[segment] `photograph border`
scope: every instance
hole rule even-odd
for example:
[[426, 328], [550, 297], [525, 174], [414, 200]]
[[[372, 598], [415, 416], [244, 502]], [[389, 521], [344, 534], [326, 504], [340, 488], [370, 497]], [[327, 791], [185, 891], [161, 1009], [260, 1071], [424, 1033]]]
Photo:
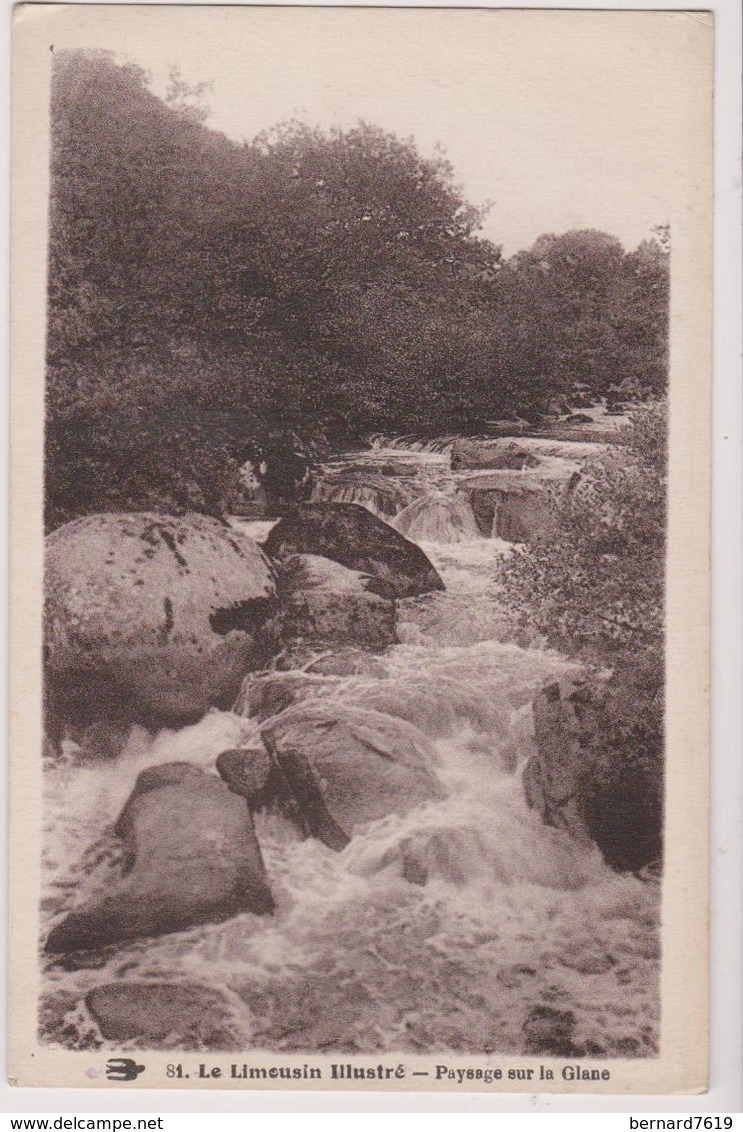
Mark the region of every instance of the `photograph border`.
[[[693, 563], [693, 573], [682, 593], [694, 625], [688, 629], [694, 660], [690, 677], [698, 697], [703, 697], [707, 686], [705, 655], [708, 623], [708, 558], [698, 550], [706, 545], [709, 517], [709, 502], [699, 485], [708, 483], [709, 457], [709, 413], [700, 402], [694, 381], [709, 367], [710, 326], [707, 319], [692, 307], [699, 294], [699, 275], [711, 280], [711, 264], [697, 246], [685, 248], [682, 239], [679, 253], [674, 240], [674, 276], [692, 280], [693, 295], [684, 306], [684, 317], [698, 326], [692, 350], [688, 351], [688, 328], [683, 331], [684, 345], [689, 354], [684, 363], [690, 395], [672, 408], [672, 452], [693, 453], [692, 470], [681, 491], [671, 486], [671, 510], [678, 527], [670, 540], [687, 564]], [[41, 497], [40, 468], [31, 461], [25, 442], [20, 446], [18, 438], [33, 430], [38, 435], [41, 401], [30, 397], [19, 366], [33, 353], [38, 366], [38, 346], [33, 329], [44, 316], [44, 294], [36, 279], [15, 279], [13, 328], [16, 375], [12, 393], [15, 442], [12, 451], [11, 505], [13, 526], [12, 559], [15, 576], [15, 595], [25, 594], [28, 602], [31, 582], [41, 569], [40, 547], [34, 548], [36, 512]], [[41, 716], [36, 659], [40, 654], [40, 642], [30, 634], [21, 596], [11, 607], [11, 635], [17, 634], [11, 677], [13, 683], [11, 718], [16, 750], [33, 750], [37, 738], [31, 718], [37, 705]], [[698, 710], [692, 722], [693, 734], [685, 734], [683, 745], [687, 785], [690, 781], [697, 795], [692, 809], [683, 809], [684, 799], [674, 795], [674, 783], [669, 784], [669, 810], [672, 825], [675, 813], [703, 827], [706, 808], [706, 770], [700, 775], [696, 761], [700, 745], [705, 745], [706, 711]], [[46, 227], [38, 223], [38, 202], [24, 196], [16, 180], [14, 250], [15, 261], [39, 263], [40, 246], [46, 247]], [[23, 766], [12, 771], [13, 813], [11, 820], [18, 851], [28, 852], [28, 823], [37, 813], [33, 787]], [[706, 841], [698, 829], [686, 841], [683, 856], [675, 860], [678, 873], [704, 887], [706, 873]], [[17, 884], [11, 901], [11, 942], [25, 934], [36, 912], [26, 888]], [[16, 106], [15, 132], [27, 155], [40, 107], [24, 103], [22, 115]], [[671, 1007], [704, 1015], [703, 999], [689, 1002], [689, 985], [670, 990]], [[704, 923], [685, 926], [687, 944], [693, 935], [698, 964], [706, 947]], [[679, 601], [673, 570], [669, 579], [669, 605]], [[29, 983], [16, 985], [16, 1005], [27, 1000]], [[488, 1094], [488, 1100], [500, 1101], [504, 1094]], [[584, 1096], [570, 1092], [570, 1100], [584, 1100]], [[585, 7], [599, 10], [602, 6], [594, 3]], [[17, 319], [17, 310], [24, 312], [22, 320]], [[679, 348], [677, 337], [671, 354]], [[37, 77], [30, 80], [38, 88]]]

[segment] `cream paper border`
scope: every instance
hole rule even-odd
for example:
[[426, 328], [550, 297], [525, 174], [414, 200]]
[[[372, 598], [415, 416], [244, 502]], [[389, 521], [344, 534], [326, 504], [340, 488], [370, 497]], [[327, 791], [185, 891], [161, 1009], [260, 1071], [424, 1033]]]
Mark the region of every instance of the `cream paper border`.
[[[329, 1078], [330, 1061], [405, 1068], [405, 1077], [366, 1083], [365, 1088], [506, 1093], [541, 1091], [539, 1081], [508, 1082], [507, 1069], [548, 1065], [559, 1072], [547, 1091], [579, 1094], [700, 1093], [708, 1082], [708, 846], [711, 323], [712, 319], [712, 151], [713, 23], [711, 13], [431, 9], [331, 9], [23, 4], [15, 9], [13, 40], [12, 215], [11, 553], [10, 1008], [10, 1081], [19, 1085], [112, 1088], [102, 1069], [110, 1053], [56, 1050], [37, 1043], [38, 959], [41, 828], [41, 758], [42, 456], [50, 47], [89, 46], [97, 30], [136, 25], [149, 38], [195, 37], [207, 52], [215, 21], [320, 21], [331, 13], [335, 28], [363, 23], [370, 51], [381, 50], [389, 33], [414, 35], [422, 19], [450, 37], [462, 20], [532, 21], [536, 34], [579, 36], [583, 21], [601, 21], [608, 37], [625, 35], [641, 24], [644, 35], [658, 34], [674, 22], [678, 54], [678, 111], [685, 123], [684, 146], [675, 156], [678, 178], [672, 186], [671, 387], [668, 586], [666, 869], [663, 888], [662, 1038], [659, 1058], [631, 1060], [582, 1060], [582, 1066], [610, 1070], [610, 1082], [571, 1083], [560, 1080], [561, 1058], [439, 1056], [299, 1057], [286, 1055], [141, 1053], [147, 1072], [126, 1088], [183, 1088], [185, 1083], [166, 1078], [165, 1066], [180, 1061], [190, 1075], [187, 1087], [241, 1088], [227, 1080], [229, 1064], [320, 1066], [322, 1081], [255, 1081], [249, 1088], [359, 1089]], [[505, 1080], [488, 1086], [473, 1080], [458, 1088], [411, 1074], [441, 1062], [456, 1068], [501, 1066]], [[201, 1063], [223, 1067], [223, 1079], [194, 1079]], [[663, 123], [658, 123], [658, 145], [663, 145]]]

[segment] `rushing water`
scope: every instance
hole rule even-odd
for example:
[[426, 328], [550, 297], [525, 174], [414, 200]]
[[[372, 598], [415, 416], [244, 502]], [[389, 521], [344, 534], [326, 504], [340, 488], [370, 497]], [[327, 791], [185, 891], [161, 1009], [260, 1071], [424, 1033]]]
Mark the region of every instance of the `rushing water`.
[[[240, 1048], [337, 1052], [531, 1052], [540, 1017], [571, 1014], [573, 1048], [597, 1056], [651, 1056], [656, 1052], [658, 1008], [658, 883], [612, 872], [597, 853], [544, 826], [524, 802], [520, 773], [533, 748], [531, 698], [547, 679], [571, 669], [569, 660], [538, 647], [515, 644], [497, 600], [498, 561], [510, 548], [500, 540], [482, 538], [458, 490], [463, 476], [450, 473], [445, 442], [422, 449], [379, 441], [373, 450], [336, 461], [316, 490], [318, 498], [347, 498], [350, 491], [379, 513], [396, 494], [400, 509], [387, 520], [421, 544], [446, 581], [447, 591], [399, 603], [399, 643], [381, 658], [384, 676], [316, 677], [318, 692], [342, 706], [369, 708], [406, 719], [433, 740], [448, 798], [368, 825], [338, 854], [316, 840], [303, 840], [279, 817], [258, 814], [256, 825], [277, 910], [271, 918], [244, 914], [229, 921], [111, 948], [78, 962], [46, 960], [46, 1039], [74, 1047], [104, 1042], [80, 1000], [90, 988], [115, 980], [196, 982], [222, 991], [234, 1011], [234, 1027]], [[213, 711], [195, 726], [153, 736], [135, 727], [118, 757], [88, 760], [72, 745], [45, 769], [44, 934], [60, 913], [105, 888], [120, 864], [112, 827], [141, 769], [163, 761], [186, 760], [211, 770], [219, 752], [257, 737], [257, 724], [232, 713]], [[402, 863], [411, 850], [427, 863], [428, 882], [422, 886], [405, 880]], [[555, 460], [575, 461], [582, 454], [537, 440], [549, 475]], [[240, 523], [256, 537], [264, 537], [268, 524]]]

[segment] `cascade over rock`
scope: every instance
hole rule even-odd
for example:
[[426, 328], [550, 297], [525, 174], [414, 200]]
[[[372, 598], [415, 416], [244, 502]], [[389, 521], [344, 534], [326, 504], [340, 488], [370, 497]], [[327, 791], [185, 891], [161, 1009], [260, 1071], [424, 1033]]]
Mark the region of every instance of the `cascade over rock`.
[[349, 676], [365, 676], [383, 679], [387, 676], [387, 672], [383, 664], [378, 659], [359, 649], [348, 647], [326, 652], [307, 666], [305, 670], [308, 674], [340, 677]]
[[190, 764], [173, 762], [142, 771], [114, 829], [125, 845], [125, 873], [107, 892], [70, 911], [50, 932], [45, 949], [52, 953], [97, 948], [110, 943], [185, 929], [196, 924], [223, 920], [242, 912], [268, 913], [273, 910], [273, 900], [267, 885], [262, 857], [246, 802], [230, 791], [222, 780]]
[[557, 531], [558, 519], [551, 497], [551, 492], [566, 493], [568, 480], [564, 484], [512, 471], [498, 471], [465, 479], [458, 489], [470, 505], [480, 532], [487, 537], [497, 537], [509, 542], [534, 543], [550, 538]]
[[246, 678], [233, 710], [238, 714], [263, 721], [281, 713], [298, 702], [322, 694], [325, 682], [301, 672], [289, 671], [285, 672], [273, 672], [251, 675]]
[[[331, 529], [348, 562], [314, 543], [310, 554], [288, 548], [269, 565], [278, 611], [262, 626], [233, 710], [209, 710], [193, 724], [154, 731], [119, 720], [100, 720], [85, 730], [120, 734], [119, 754], [93, 758], [66, 733], [62, 754], [44, 759], [45, 826], [56, 831], [44, 855], [40, 914], [48, 946], [39, 1016], [40, 1042], [83, 1051], [102, 1041], [101, 1056], [118, 1057], [123, 1047], [204, 1051], [259, 1049], [281, 1053], [400, 1057], [445, 1049], [467, 1056], [653, 1058], [659, 1051], [659, 886], [653, 873], [662, 824], [662, 750], [643, 709], [653, 694], [615, 676], [573, 683], [577, 662], [527, 635], [517, 644], [498, 583], [499, 564], [510, 551], [483, 538], [461, 537], [448, 503], [471, 515], [467, 485], [495, 491], [519, 483], [559, 493], [596, 449], [591, 443], [524, 436], [517, 444], [540, 457], [538, 469], [451, 471], [450, 437], [378, 442], [370, 451], [333, 456], [330, 472], [349, 471], [366, 491], [369, 469], [427, 503], [408, 513], [410, 536], [421, 540], [448, 589], [397, 601], [399, 581], [421, 580], [405, 558], [379, 556], [396, 533], [366, 510], [363, 520]], [[292, 638], [286, 610], [303, 599], [377, 599], [395, 606], [399, 642], [374, 655], [365, 641], [329, 643]], [[239, 524], [254, 540], [264, 540], [272, 523], [260, 518]], [[653, 681], [634, 655], [635, 681]], [[348, 505], [317, 504], [337, 516]], [[534, 698], [544, 705], [534, 733]]]
[[388, 518], [393, 516], [408, 504], [413, 494], [413, 490], [406, 490], [407, 485], [399, 485], [389, 476], [379, 471], [366, 470], [362, 472], [352, 469], [344, 469], [343, 471], [327, 473], [313, 489], [312, 501], [318, 502], [354, 503], [365, 507], [377, 516]]
[[456, 543], [480, 537], [480, 531], [469, 502], [461, 495], [450, 495], [437, 491], [418, 498], [398, 514], [392, 521], [392, 525], [401, 533], [412, 538], [448, 544]]
[[67, 722], [85, 724], [104, 719], [143, 723], [147, 726], [175, 725], [196, 721], [212, 706], [229, 707], [247, 670], [258, 665], [273, 641], [267, 625], [277, 606], [273, 570], [257, 543], [212, 519], [196, 514], [176, 518], [150, 513], [92, 515], [67, 524], [47, 536], [45, 566], [45, 668], [47, 700], [57, 728]]
[[365, 572], [388, 585], [388, 595], [401, 598], [444, 589], [444, 584], [434, 567], [420, 548], [362, 506], [344, 503], [312, 503], [298, 506], [272, 529], [264, 545], [267, 554], [273, 558], [284, 558], [292, 554], [319, 555], [340, 563], [350, 569]]
[[325, 704], [301, 703], [266, 723], [261, 733], [267, 748], [282, 770], [313, 835], [333, 848], [341, 848], [353, 835], [356, 827], [393, 813], [404, 814], [423, 802], [443, 798], [444, 792], [432, 768], [435, 758], [429, 743], [417, 729], [380, 713]]

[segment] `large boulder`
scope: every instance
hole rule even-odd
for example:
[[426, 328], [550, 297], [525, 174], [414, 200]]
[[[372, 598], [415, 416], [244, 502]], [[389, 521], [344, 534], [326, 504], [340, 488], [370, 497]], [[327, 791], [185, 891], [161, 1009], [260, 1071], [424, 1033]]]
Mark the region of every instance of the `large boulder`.
[[273, 558], [285, 558], [293, 554], [323, 556], [354, 570], [368, 574], [386, 584], [386, 596], [401, 598], [444, 589], [444, 583], [422, 550], [361, 505], [345, 503], [312, 503], [298, 506], [272, 529], [264, 545], [267, 554]]
[[392, 602], [371, 593], [346, 593], [308, 593], [295, 598], [283, 605], [281, 634], [283, 643], [298, 642], [316, 647], [358, 645], [376, 653], [397, 642], [395, 630], [395, 610]]
[[583, 740], [587, 722], [584, 715], [576, 710], [579, 702], [585, 699], [583, 682], [566, 680], [562, 683], [554, 681], [537, 693], [533, 703], [534, 726], [537, 754], [530, 759], [524, 770], [523, 783], [528, 805], [538, 810], [545, 824], [564, 829], [578, 841], [588, 843], [591, 839], [582, 803], [583, 763]]
[[169, 1048], [200, 1050], [234, 1048], [237, 1040], [234, 1023], [224, 997], [215, 991], [198, 985], [174, 983], [122, 982], [98, 986], [86, 995], [85, 1004], [104, 1037], [109, 1041], [118, 1042], [136, 1040], [140, 1048], [159, 1044], [167, 1040]]
[[329, 704], [301, 703], [269, 721], [260, 732], [266, 747], [281, 769], [313, 835], [333, 848], [341, 848], [353, 835], [356, 827], [393, 813], [402, 814], [427, 801], [443, 798], [444, 792], [432, 768], [435, 759], [431, 745], [417, 729], [379, 713]]
[[315, 648], [338, 646], [357, 646], [373, 651], [379, 651], [396, 642], [394, 601], [390, 600], [388, 583], [347, 568], [332, 560], [314, 555], [291, 555], [280, 566], [279, 591], [281, 599], [281, 638], [284, 645], [305, 645]]
[[452, 446], [451, 455], [451, 467], [453, 471], [487, 469], [519, 470], [538, 466], [540, 460], [518, 443], [503, 440], [481, 441], [466, 439], [457, 439]]
[[267, 913], [273, 910], [273, 902], [248, 806], [221, 779], [187, 763], [168, 763], [142, 771], [114, 829], [124, 844], [125, 873], [104, 895], [92, 899], [68, 913], [50, 932], [45, 946], [48, 952], [65, 952], [96, 948], [119, 941], [181, 930], [204, 922], [218, 922], [242, 912]]
[[663, 707], [658, 690], [652, 687], [647, 674], [615, 673], [609, 680], [567, 678], [550, 683], [537, 694], [533, 703], [536, 751], [524, 769], [523, 782], [527, 803], [538, 811], [546, 824], [566, 830], [574, 839], [584, 843], [594, 840], [611, 866], [621, 871], [635, 871], [660, 864], [662, 853], [663, 803]]
[[61, 721], [84, 724], [101, 718], [142, 723], [149, 726], [177, 725], [198, 720], [211, 706], [229, 707], [247, 670], [264, 662], [273, 642], [267, 624], [278, 606], [272, 565], [255, 542], [213, 519], [194, 514], [177, 518], [151, 513], [94, 515], [71, 522], [47, 536], [45, 567], [45, 668], [47, 693], [52, 714]]

